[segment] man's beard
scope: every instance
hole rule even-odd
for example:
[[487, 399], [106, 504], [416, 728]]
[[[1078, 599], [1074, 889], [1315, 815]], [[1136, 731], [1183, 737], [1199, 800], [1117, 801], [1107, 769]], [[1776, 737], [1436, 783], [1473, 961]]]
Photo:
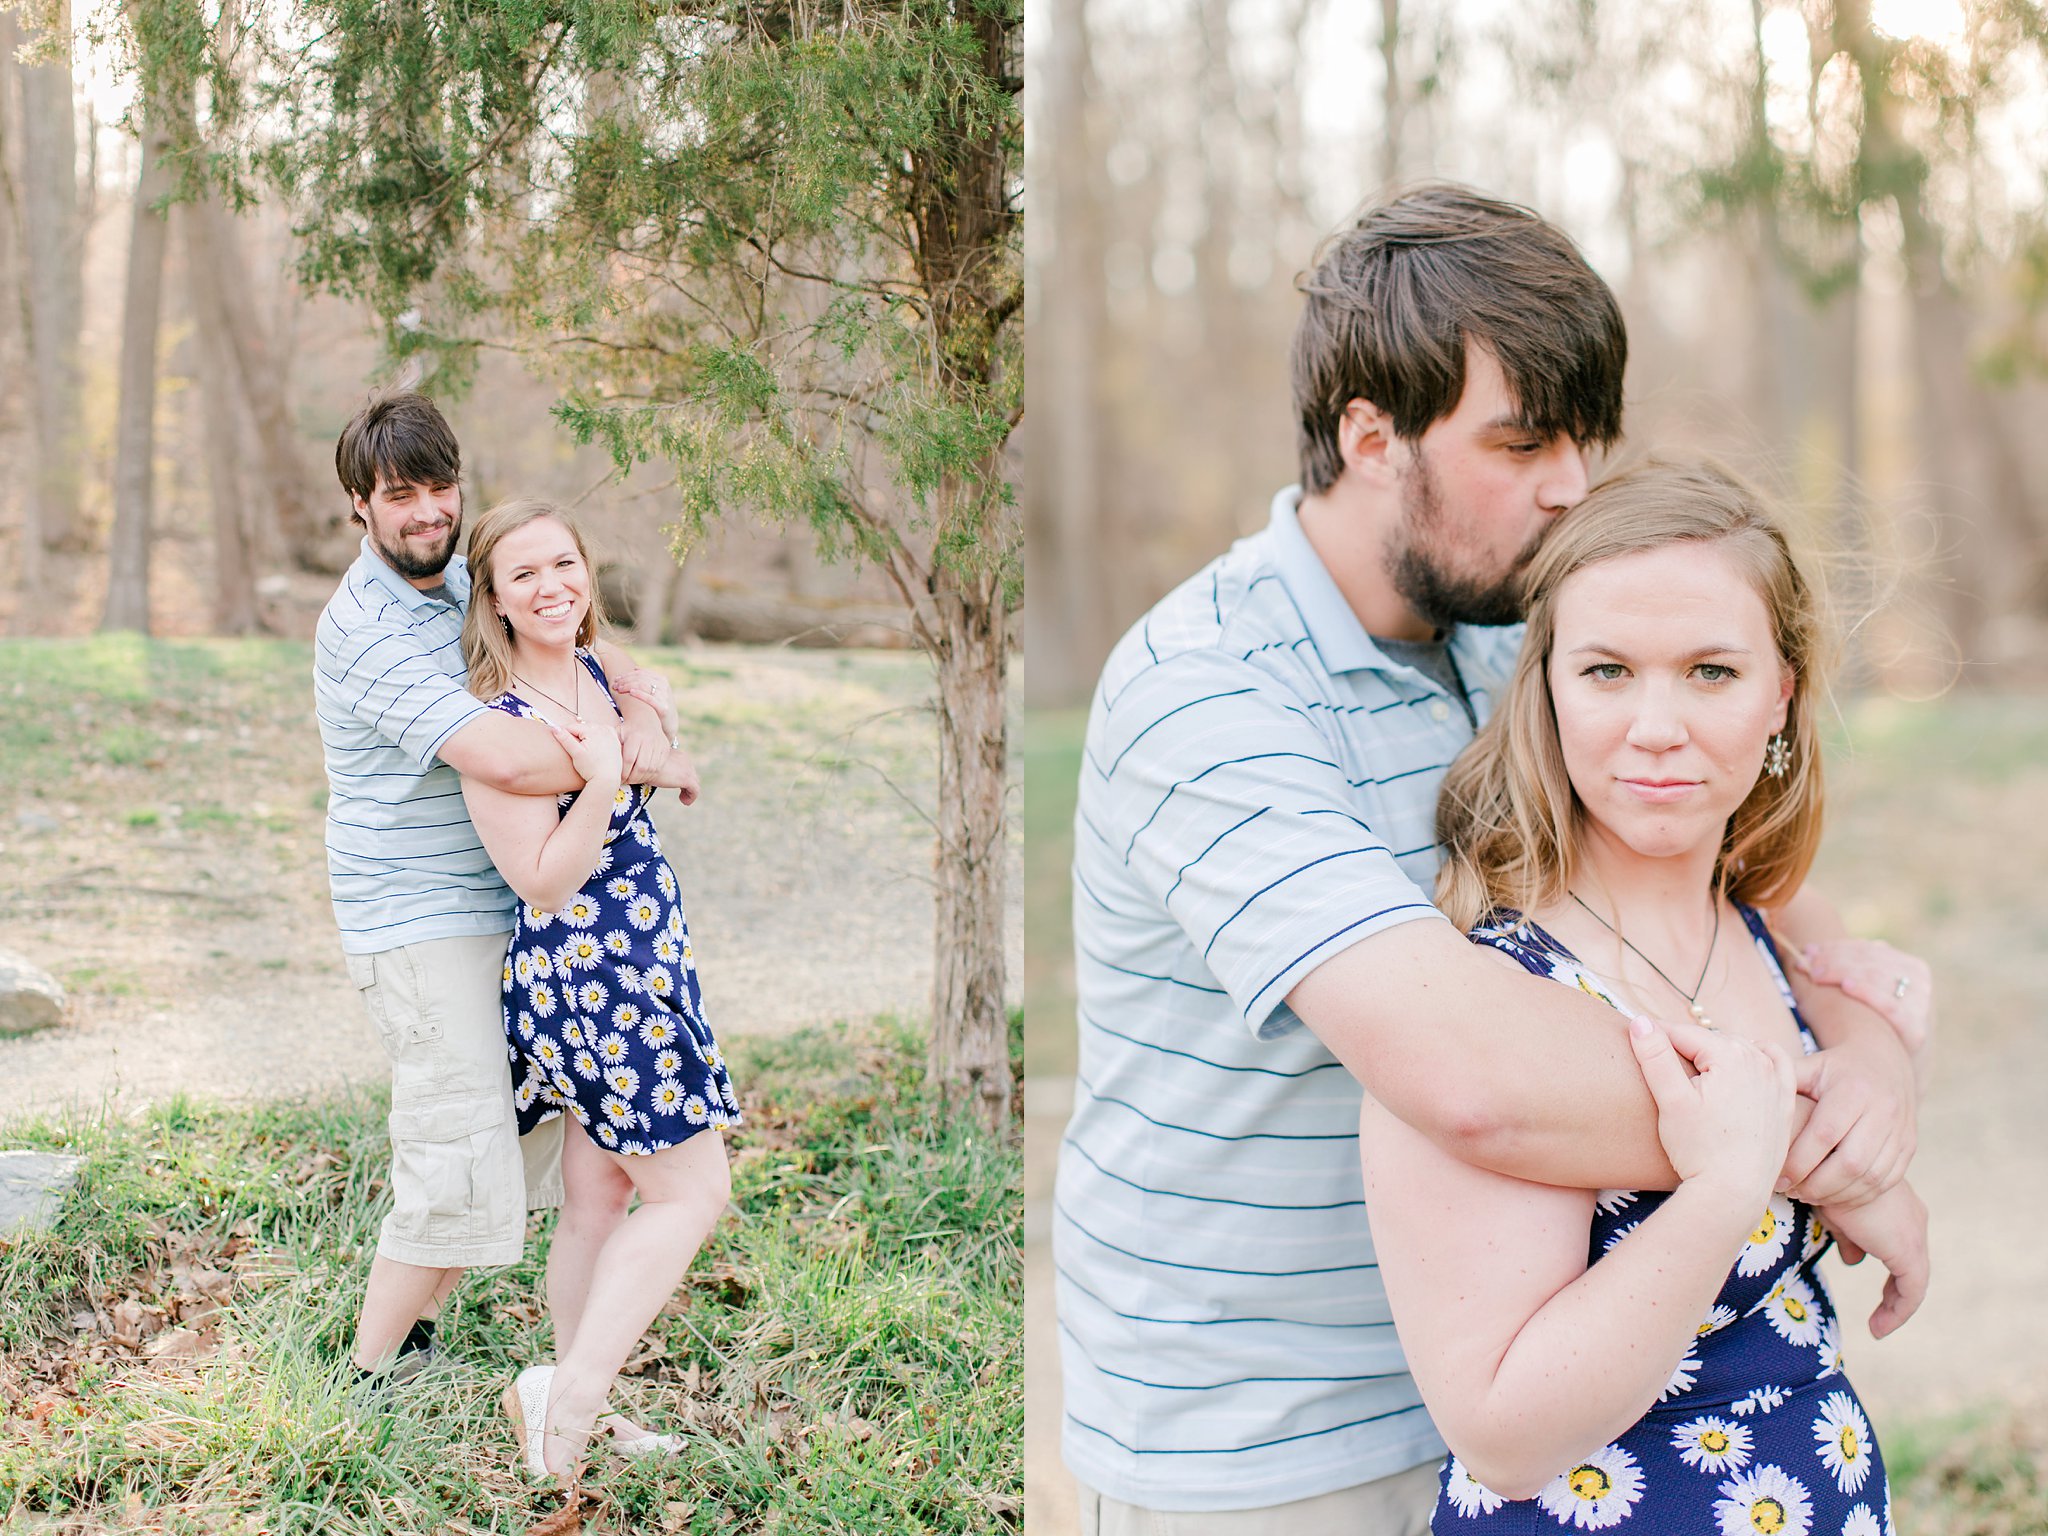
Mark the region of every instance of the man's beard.
[[1425, 456], [1418, 449], [1402, 490], [1402, 515], [1397, 544], [1387, 550], [1386, 569], [1396, 589], [1420, 618], [1441, 630], [1457, 625], [1498, 626], [1520, 622], [1526, 611], [1521, 579], [1541, 542], [1541, 530], [1507, 570], [1487, 580], [1448, 569], [1442, 544], [1443, 511], [1437, 486]]
[[398, 573], [409, 580], [426, 578], [440, 575], [453, 557], [462, 527], [462, 512], [460, 507], [446, 532], [445, 541], [436, 553], [421, 555], [412, 553], [402, 546], [394, 547], [383, 543], [373, 530], [370, 535], [371, 544], [378, 554]]

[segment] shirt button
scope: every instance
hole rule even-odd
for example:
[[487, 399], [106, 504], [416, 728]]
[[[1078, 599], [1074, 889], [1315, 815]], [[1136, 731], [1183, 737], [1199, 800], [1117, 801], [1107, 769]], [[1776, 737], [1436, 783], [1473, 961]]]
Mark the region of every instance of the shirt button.
[[1444, 701], [1438, 700], [1430, 705], [1430, 714], [1432, 719], [1441, 723], [1449, 718], [1449, 707]]

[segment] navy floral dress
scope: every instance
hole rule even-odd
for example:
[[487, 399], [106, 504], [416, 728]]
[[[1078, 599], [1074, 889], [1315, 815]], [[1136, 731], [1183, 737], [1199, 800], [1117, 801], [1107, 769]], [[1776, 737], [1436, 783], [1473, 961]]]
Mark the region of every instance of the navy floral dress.
[[[652, 788], [625, 784], [617, 791], [600, 858], [580, 891], [555, 913], [522, 905], [503, 974], [504, 1017], [521, 1135], [567, 1110], [600, 1145], [619, 1154], [644, 1155], [679, 1144], [707, 1126], [738, 1125], [741, 1116], [724, 1058], [704, 1018], [698, 976], [674, 872], [664, 857], [648, 811]], [[518, 718], [537, 714], [527, 701], [508, 691], [491, 705]], [[577, 655], [609, 699], [609, 683], [594, 656], [579, 648]], [[563, 811], [577, 799], [573, 792], [558, 797]]]
[[[1655, 1406], [1627, 1432], [1563, 1470], [1532, 1499], [1509, 1502], [1474, 1480], [1454, 1456], [1447, 1458], [1432, 1526], [1435, 1536], [1512, 1536], [1611, 1529], [1710, 1536], [1893, 1536], [1888, 1481], [1866, 1417], [1841, 1368], [1837, 1314], [1816, 1265], [1832, 1242], [1812, 1208], [1780, 1195], [1772, 1197]], [[1612, 989], [1543, 929], [1505, 909], [1472, 930], [1473, 941], [1501, 949], [1532, 972], [1581, 989], [1617, 1007]], [[1591, 1231], [1589, 1263], [1597, 1263], [1668, 1197], [1662, 1192], [1600, 1190]], [[1761, 919], [1752, 909], [1738, 908], [1799, 1027], [1807, 1051], [1818, 1048], [1796, 1007]]]

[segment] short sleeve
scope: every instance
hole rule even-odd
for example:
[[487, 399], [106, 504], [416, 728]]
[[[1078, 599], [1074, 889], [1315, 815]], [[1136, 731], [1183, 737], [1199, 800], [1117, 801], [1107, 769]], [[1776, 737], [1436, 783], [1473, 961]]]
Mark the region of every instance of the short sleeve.
[[1147, 667], [1102, 708], [1088, 764], [1109, 856], [1120, 857], [1137, 883], [1164, 905], [1255, 1032], [1261, 1029], [1300, 979], [1356, 942], [1400, 923], [1439, 916], [1428, 897], [1400, 868], [1385, 842], [1365, 820], [1362, 800], [1347, 776], [1334, 738], [1274, 676], [1237, 658], [1203, 651]]
[[325, 642], [319, 663], [325, 676], [328, 697], [356, 721], [406, 753], [424, 768], [433, 765], [442, 746], [458, 729], [490, 708], [447, 673], [412, 630], [399, 624], [369, 622]]

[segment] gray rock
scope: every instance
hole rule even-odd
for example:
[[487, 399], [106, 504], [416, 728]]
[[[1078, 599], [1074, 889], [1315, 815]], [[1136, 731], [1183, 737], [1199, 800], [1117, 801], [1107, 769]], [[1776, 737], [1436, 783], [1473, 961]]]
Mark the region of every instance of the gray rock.
[[63, 991], [55, 979], [20, 957], [0, 951], [0, 1037], [28, 1034], [55, 1024], [61, 1020], [65, 999]]
[[67, 1194], [76, 1181], [82, 1159], [72, 1155], [17, 1150], [0, 1152], [0, 1239], [13, 1239], [29, 1231], [45, 1230], [53, 1224]]
[[46, 835], [61, 830], [61, 824], [47, 813], [31, 807], [18, 810], [16, 818], [17, 824], [25, 835], [35, 836]]

